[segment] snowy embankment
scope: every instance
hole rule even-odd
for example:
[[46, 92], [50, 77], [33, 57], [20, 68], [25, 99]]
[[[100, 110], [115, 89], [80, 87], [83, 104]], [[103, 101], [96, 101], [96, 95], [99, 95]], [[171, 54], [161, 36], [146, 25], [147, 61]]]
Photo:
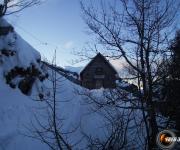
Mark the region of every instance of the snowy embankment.
[[[13, 27], [7, 23], [3, 18], [0, 21], [0, 63], [0, 150], [21, 150], [44, 149], [47, 147], [38, 141], [28, 138], [22, 135], [21, 130], [25, 124], [26, 124], [31, 120], [32, 116], [32, 107], [38, 104], [29, 97], [23, 94], [20, 89], [20, 83], [23, 83], [24, 80], [30, 76], [32, 69], [31, 70], [33, 64], [38, 70], [43, 71], [37, 61], [40, 59], [40, 54], [35, 50], [17, 34], [13, 31]], [[38, 81], [40, 79], [36, 79], [34, 74], [34, 89], [39, 90], [41, 85]], [[29, 75], [25, 70], [29, 67]], [[28, 91], [27, 95], [31, 95], [31, 91], [32, 90]], [[34, 90], [34, 94], [38, 94]], [[16, 71], [19, 69], [21, 72]], [[11, 71], [11, 76], [9, 75]]]
[[28, 125], [31, 120], [33, 116], [32, 115], [33, 107], [36, 107], [34, 106], [39, 104], [38, 103], [33, 101], [28, 97], [24, 95], [17, 89], [13, 89], [8, 86], [1, 79], [0, 84], [0, 150], [24, 150], [24, 149], [28, 150], [37, 149], [47, 149], [46, 147], [48, 146], [44, 145], [38, 141], [24, 136], [23, 133], [23, 128], [25, 128], [24, 125]]
[[[52, 82], [50, 82], [52, 70], [42, 65], [40, 59], [40, 54], [21, 38], [5, 20], [1, 19], [0, 22], [0, 27], [2, 32], [0, 36], [0, 150], [30, 150], [49, 149], [49, 147], [43, 143], [35, 139], [24, 136], [24, 134], [31, 136], [31, 132], [27, 132], [26, 128], [31, 128], [32, 121], [35, 121], [34, 115], [39, 116], [48, 112], [42, 109], [47, 103], [42, 99], [48, 99], [52, 98]], [[91, 137], [94, 139], [101, 139], [102, 141], [106, 141], [105, 139], [110, 136], [111, 132], [114, 130], [111, 125], [108, 124], [107, 119], [108, 121], [107, 115], [113, 114], [111, 120], [115, 121], [119, 118], [118, 122], [122, 119], [120, 114], [122, 114], [118, 108], [111, 107], [103, 108], [94, 106], [91, 101], [89, 101], [87, 97], [76, 91], [82, 91], [94, 96], [102, 101], [106, 101], [105, 96], [103, 99], [102, 95], [107, 92], [102, 89], [92, 91], [86, 90], [79, 86], [71, 82], [61, 75], [57, 75], [57, 78], [61, 80], [58, 83], [57, 102], [57, 110], [58, 116], [61, 120], [61, 133], [67, 133], [64, 136], [68, 143], [73, 146], [73, 149], [87, 149], [88, 141], [87, 137]], [[48, 118], [44, 117], [40, 120], [45, 124], [48, 122]], [[124, 106], [129, 104], [125, 102]], [[132, 113], [127, 110], [126, 113]], [[132, 117], [136, 117], [136, 115], [132, 115]], [[130, 126], [134, 125], [130, 122]]]
[[[46, 69], [40, 62], [40, 54], [35, 50], [16, 33], [11, 25], [7, 23], [4, 19], [1, 19], [0, 22], [1, 33], [0, 38], [0, 150], [23, 150], [42, 149], [44, 150], [49, 149], [45, 144], [35, 139], [24, 136], [26, 133], [26, 127], [30, 126], [30, 122], [34, 119], [34, 113], [39, 112], [38, 108], [45, 105], [43, 101], [34, 101], [47, 97], [51, 95], [51, 91], [46, 89], [51, 87], [52, 83], [47, 80], [47, 74]], [[58, 108], [61, 118], [64, 118], [62, 131], [69, 131], [72, 129], [77, 127], [77, 130], [71, 134], [68, 140], [69, 144], [74, 144], [82, 138], [81, 130], [84, 130], [84, 128], [93, 134], [97, 134], [97, 132], [94, 133], [95, 130], [100, 130], [99, 128], [101, 120], [98, 115], [94, 115], [88, 114], [88, 110], [87, 106], [81, 105], [82, 99], [80, 95], [75, 94], [74, 89], [75, 88], [81, 89], [82, 88], [72, 83], [59, 75], [62, 79], [61, 93], [56, 97], [60, 101], [59, 110]], [[82, 148], [86, 146], [86, 142], [81, 142], [76, 146]], [[85, 116], [89, 115], [89, 119]], [[26, 88], [30, 83], [31, 85]]]

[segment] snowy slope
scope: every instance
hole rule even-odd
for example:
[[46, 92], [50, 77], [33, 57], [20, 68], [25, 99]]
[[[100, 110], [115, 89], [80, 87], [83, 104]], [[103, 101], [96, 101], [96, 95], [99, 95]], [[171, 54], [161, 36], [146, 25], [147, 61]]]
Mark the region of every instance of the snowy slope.
[[[21, 130], [25, 124], [28, 124], [32, 117], [32, 108], [38, 104], [29, 97], [23, 94], [18, 87], [18, 84], [28, 76], [24, 72], [24, 75], [15, 73], [15, 70], [13, 76], [9, 79], [12, 79], [7, 83], [13, 83], [14, 87], [11, 89], [10, 84], [6, 84], [7, 82], [7, 74], [12, 71], [15, 67], [18, 68], [23, 68], [25, 71], [29, 67], [30, 69], [33, 64], [39, 71], [43, 72], [42, 68], [38, 62], [40, 58], [40, 54], [35, 50], [26, 42], [13, 30], [12, 26], [3, 19], [0, 19], [0, 49], [0, 150], [21, 150], [25, 149], [29, 150], [34, 149], [44, 149], [47, 147], [38, 141], [29, 138], [22, 135]], [[35, 81], [33, 85], [34, 92], [35, 96], [39, 92], [40, 86], [43, 87], [43, 84], [39, 80], [39, 79], [34, 77]]]
[[[31, 132], [27, 132], [27, 128], [31, 127], [31, 122], [36, 123], [34, 119], [35, 115], [40, 116], [41, 113], [46, 115], [42, 118], [40, 117], [41, 121], [45, 124], [49, 121], [46, 117], [47, 111], [43, 109], [47, 104], [44, 100], [40, 100], [39, 94], [43, 95], [42, 99], [48, 99], [52, 98], [52, 90], [53, 85], [51, 81], [52, 77], [52, 70], [44, 66], [40, 62], [40, 54], [35, 50], [15, 32], [11, 31], [4, 35], [0, 35], [0, 150], [33, 150], [40, 150], [38, 149], [49, 150], [48, 146], [37, 140], [24, 136], [24, 134], [31, 136]], [[98, 108], [93, 112], [94, 106], [88, 103], [88, 98], [77, 93], [77, 91], [85, 92], [98, 98], [102, 101], [106, 101], [105, 97], [102, 97], [103, 94], [109, 92], [103, 89], [89, 91], [71, 82], [64, 77], [57, 74], [58, 81], [57, 101], [58, 99], [57, 108], [58, 117], [63, 120], [60, 121], [62, 133], [70, 133], [65, 135], [64, 135], [67, 140], [73, 147], [73, 149], [87, 149], [88, 143], [87, 139], [84, 134], [85, 133], [89, 136], [96, 139], [99, 138], [103, 140], [109, 136], [109, 132], [107, 124], [107, 120], [103, 114], [111, 112], [113, 116], [117, 116], [115, 109], [110, 107], [106, 109]], [[28, 81], [31, 77], [33, 78], [32, 83], [32, 87], [30, 87], [30, 92], [23, 94], [21, 89], [19, 87], [23, 88], [24, 81]], [[6, 21], [1, 19], [0, 22], [0, 27], [9, 27], [10, 25]], [[48, 72], [49, 76], [45, 76]]]
[[[7, 59], [4, 60], [5, 63], [3, 67], [6, 67], [7, 71], [8, 70], [12, 68], [16, 65], [18, 65], [24, 67], [28, 67], [31, 63], [38, 64], [37, 61], [39, 58], [40, 60], [40, 53], [35, 50], [26, 42], [17, 34], [13, 31], [9, 31], [6, 35], [1, 35], [0, 38], [0, 48], [1, 50], [4, 49], [10, 50], [16, 53], [17, 53], [17, 55], [13, 57], [10, 57], [10, 60], [6, 61]], [[11, 25], [7, 23], [4, 19], [0, 19], [0, 27], [2, 28], [7, 26], [11, 27]], [[9, 67], [8, 65], [9, 63]]]
[[[22, 150], [41, 149], [45, 150], [49, 148], [44, 144], [39, 141], [23, 136], [27, 133], [25, 128], [30, 126], [30, 122], [34, 119], [34, 113], [38, 114], [40, 110], [37, 109], [44, 106], [46, 102], [40, 101], [33, 101], [39, 99], [38, 94], [41, 93], [45, 95], [50, 91], [45, 89], [49, 89], [52, 87], [52, 83], [46, 79], [41, 83], [39, 77], [34, 75], [34, 80], [32, 87], [31, 92], [26, 95], [23, 94], [19, 88], [19, 83], [23, 80], [28, 76], [32, 75], [26, 74], [27, 68], [32, 68], [32, 64], [42, 73], [40, 74], [45, 74], [47, 68], [43, 68], [43, 67], [39, 62], [40, 58], [40, 54], [35, 50], [26, 42], [15, 32], [12, 30], [4, 34], [5, 35], [0, 35], [0, 101], [0, 149], [15, 150]], [[56, 99], [62, 101], [59, 106], [59, 111], [61, 118], [65, 118], [63, 124], [62, 131], [68, 132], [78, 126], [78, 128], [73, 134], [69, 135], [68, 142], [74, 144], [82, 138], [80, 127], [82, 126], [91, 133], [95, 130], [101, 125], [94, 120], [97, 120], [101, 121], [97, 115], [88, 114], [91, 119], [87, 120], [87, 116], [88, 110], [87, 106], [81, 105], [82, 101], [82, 97], [78, 95], [74, 92], [74, 89], [81, 89], [81, 87], [75, 85], [69, 81], [59, 75], [62, 80], [61, 92]], [[7, 27], [12, 27], [4, 19], [0, 19], [0, 26], [3, 30]], [[86, 146], [87, 142], [83, 141], [76, 147], [81, 147], [81, 149]], [[10, 81], [7, 83], [7, 74], [11, 75]], [[14, 74], [16, 68], [22, 68], [15, 73]], [[10, 86], [10, 83], [13, 83], [13, 86]], [[89, 130], [91, 126], [92, 130]]]
[[36, 105], [38, 105], [37, 102], [32, 101], [30, 98], [24, 95], [17, 89], [13, 89], [8, 86], [2, 81], [0, 81], [0, 132], [0, 150], [22, 150], [27, 149], [25, 150], [40, 149], [47, 149], [47, 146], [36, 140], [26, 137], [23, 135], [24, 131], [23, 132], [24, 125], [28, 125], [32, 118], [32, 108]]

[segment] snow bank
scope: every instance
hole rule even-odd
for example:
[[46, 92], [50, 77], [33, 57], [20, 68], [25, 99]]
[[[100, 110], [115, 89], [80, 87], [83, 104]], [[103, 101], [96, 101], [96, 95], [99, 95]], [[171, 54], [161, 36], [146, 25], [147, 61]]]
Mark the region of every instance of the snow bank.
[[[40, 53], [35, 50], [16, 33], [13, 30], [6, 35], [0, 36], [0, 51], [1, 49], [0, 57], [0, 149], [13, 150], [33, 150], [31, 149], [37, 150], [41, 149], [45, 150], [49, 149], [45, 144], [33, 139], [24, 136], [23, 134], [26, 134], [26, 127], [30, 127], [31, 121], [34, 121], [34, 114], [39, 115], [48, 113], [42, 108], [46, 105], [45, 101], [33, 101], [38, 99], [38, 93], [42, 93], [45, 94], [45, 98], [51, 98], [52, 94], [52, 82], [50, 82], [52, 70], [49, 70], [49, 77], [42, 82], [40, 82], [40, 79], [36, 79], [33, 85], [31, 95], [27, 96], [23, 95], [18, 88], [12, 89], [6, 83], [5, 74], [9, 71], [16, 66], [26, 68], [32, 65], [32, 64], [41, 71], [43, 72], [48, 70], [48, 68], [42, 66], [39, 61], [40, 57]], [[60, 81], [58, 84], [57, 103], [58, 116], [63, 120], [60, 122], [62, 125], [61, 129], [62, 133], [66, 132], [70, 132], [76, 128], [74, 132], [68, 134], [66, 137], [68, 141], [71, 145], [74, 145], [73, 149], [87, 149], [88, 142], [83, 133], [86, 133], [87, 135], [96, 139], [101, 138], [99, 139], [105, 140], [109, 135], [110, 130], [107, 130], [107, 121], [103, 113], [112, 112], [113, 115], [117, 115], [118, 111], [114, 108], [100, 109], [93, 111], [93, 105], [86, 103], [88, 102], [87, 97], [76, 93], [78, 91], [89, 92], [98, 98], [105, 101], [105, 98], [101, 96], [107, 92], [103, 89], [95, 90], [90, 91], [79, 86], [74, 84], [65, 78], [60, 75], [56, 76]], [[10, 25], [4, 20], [0, 20], [0, 27], [4, 26], [8, 27]], [[16, 82], [20, 82], [21, 76], [16, 77]], [[2, 49], [11, 50], [4, 54], [3, 53]], [[44, 123], [47, 123], [47, 118], [42, 118]]]
[[33, 108], [39, 104], [28, 97], [24, 95], [17, 89], [13, 89], [8, 86], [1, 79], [0, 84], [0, 134], [0, 150], [22, 150], [26, 149], [27, 150], [32, 150], [32, 149], [36, 150], [40, 149], [47, 150], [47, 146], [39, 141], [24, 136], [23, 134], [25, 134], [24, 130], [25, 126], [28, 126], [33, 116], [32, 113]]
[[[6, 83], [5, 75], [12, 69], [15, 67], [26, 68], [31, 66], [32, 64], [41, 71], [43, 71], [39, 62], [40, 58], [40, 53], [38, 52], [25, 41], [16, 33], [11, 25], [3, 19], [1, 17], [0, 22], [0, 26], [1, 30], [0, 37], [0, 150], [21, 150], [28, 149], [26, 150], [39, 149], [47, 149], [47, 146], [42, 143], [41, 142], [24, 136], [21, 131], [24, 127], [24, 125], [28, 125], [32, 117], [33, 117], [32, 112], [32, 107], [39, 105], [39, 104], [23, 94], [21, 92], [17, 87], [14, 89], [9, 87]], [[37, 89], [42, 86], [39, 81], [34, 84], [33, 87], [36, 91], [34, 89], [34, 94], [38, 93]], [[13, 80], [14, 84], [18, 84], [18, 83], [22, 77], [17, 75]], [[37, 87], [38, 85], [38, 88], [34, 88]]]

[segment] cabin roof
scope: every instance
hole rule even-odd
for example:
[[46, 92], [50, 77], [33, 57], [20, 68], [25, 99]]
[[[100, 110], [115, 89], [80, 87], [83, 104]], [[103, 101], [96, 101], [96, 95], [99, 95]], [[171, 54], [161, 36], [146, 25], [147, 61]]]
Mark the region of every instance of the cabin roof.
[[118, 74], [116, 70], [108, 60], [100, 53], [99, 53], [88, 63], [80, 73], [80, 76], [84, 73], [93, 62], [99, 57], [110, 67], [115, 74]]

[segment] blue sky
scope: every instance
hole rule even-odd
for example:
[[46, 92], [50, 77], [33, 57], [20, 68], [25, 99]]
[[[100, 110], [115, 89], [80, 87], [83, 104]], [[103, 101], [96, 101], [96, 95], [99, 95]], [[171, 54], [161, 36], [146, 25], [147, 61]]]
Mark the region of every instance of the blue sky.
[[[81, 51], [86, 44], [85, 43], [90, 41], [91, 42], [93, 38], [85, 33], [88, 29], [81, 16], [81, 11], [80, 7], [79, 0], [44, 0], [45, 2], [40, 5], [34, 6], [30, 8], [24, 9], [22, 12], [11, 15], [7, 17], [7, 20], [14, 26], [16, 31], [30, 44], [41, 53], [42, 58], [46, 58], [51, 61], [53, 56], [56, 48], [57, 48], [57, 64], [61, 66], [72, 66], [72, 60], [76, 59], [75, 55], [72, 54], [72, 51]], [[117, 68], [121, 68], [122, 62], [113, 61], [113, 65]], [[88, 62], [84, 62], [73, 65], [74, 66], [83, 66]], [[91, 0], [92, 3], [96, 3], [100, 1], [97, 0]], [[111, 0], [108, 2], [112, 2]]]
[[[80, 7], [79, 0], [47, 0], [40, 5], [36, 6], [26, 9], [21, 12], [17, 14], [17, 13], [7, 17], [7, 20], [14, 26], [16, 31], [29, 43], [40, 52], [42, 56], [50, 60], [52, 59], [54, 52], [56, 47], [58, 47], [57, 52], [57, 63], [62, 66], [72, 65], [71, 64], [72, 59], [74, 59], [74, 55], [72, 53], [73, 50], [81, 50], [84, 44], [89, 40], [89, 36], [85, 33], [86, 29], [86, 25], [81, 17], [81, 11]], [[76, 66], [83, 65], [81, 64], [76, 64]]]

